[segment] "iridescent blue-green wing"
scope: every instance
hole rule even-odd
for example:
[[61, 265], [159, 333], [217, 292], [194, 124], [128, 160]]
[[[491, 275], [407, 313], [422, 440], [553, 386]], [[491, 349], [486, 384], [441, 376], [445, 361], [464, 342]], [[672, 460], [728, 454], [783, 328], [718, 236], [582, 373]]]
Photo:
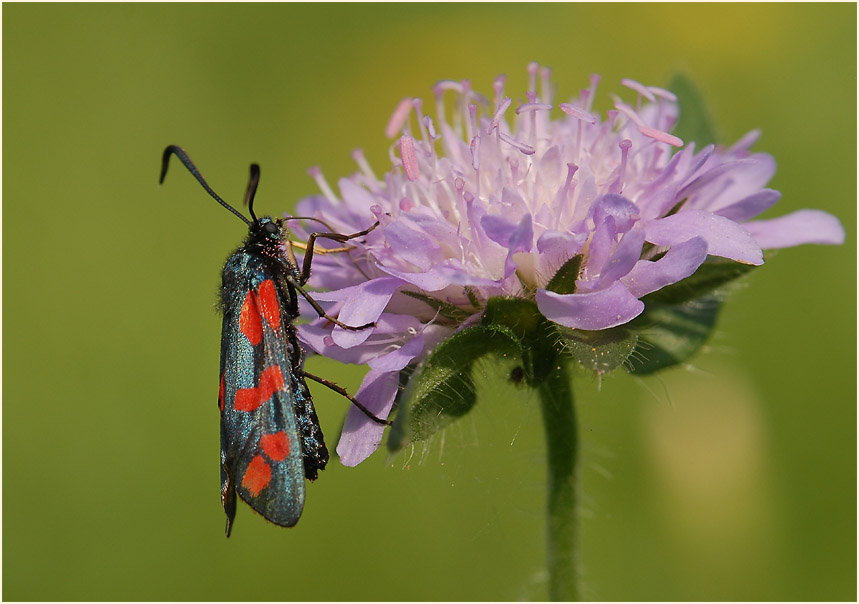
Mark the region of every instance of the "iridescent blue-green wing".
[[295, 419], [294, 368], [286, 342], [282, 320], [283, 308], [274, 280], [254, 266], [253, 259], [239, 252], [227, 262], [224, 281], [237, 288], [237, 292], [227, 292], [222, 333], [220, 406], [221, 412], [221, 480], [222, 502], [228, 518], [227, 531], [229, 535], [235, 514], [235, 493], [269, 521], [282, 526], [294, 526], [300, 517], [304, 502], [304, 468], [301, 437]]

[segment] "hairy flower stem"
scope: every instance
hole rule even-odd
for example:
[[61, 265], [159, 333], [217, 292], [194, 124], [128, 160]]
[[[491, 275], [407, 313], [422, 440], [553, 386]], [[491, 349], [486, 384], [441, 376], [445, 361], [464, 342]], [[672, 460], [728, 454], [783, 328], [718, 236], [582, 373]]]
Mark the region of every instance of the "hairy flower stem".
[[547, 443], [548, 465], [548, 487], [547, 562], [549, 577], [549, 598], [554, 601], [578, 601], [578, 579], [576, 543], [576, 491], [577, 475], [576, 466], [578, 446], [572, 387], [569, 372], [562, 359], [556, 359], [557, 367], [538, 388], [541, 403]]

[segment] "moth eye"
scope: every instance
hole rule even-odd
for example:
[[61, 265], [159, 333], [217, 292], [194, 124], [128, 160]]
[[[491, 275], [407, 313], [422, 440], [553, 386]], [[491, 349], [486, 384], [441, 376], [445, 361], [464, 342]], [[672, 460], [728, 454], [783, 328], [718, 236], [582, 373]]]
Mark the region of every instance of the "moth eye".
[[272, 222], [271, 222], [264, 224], [264, 228], [267, 233], [272, 234], [276, 234], [280, 231], [279, 230], [276, 224]]

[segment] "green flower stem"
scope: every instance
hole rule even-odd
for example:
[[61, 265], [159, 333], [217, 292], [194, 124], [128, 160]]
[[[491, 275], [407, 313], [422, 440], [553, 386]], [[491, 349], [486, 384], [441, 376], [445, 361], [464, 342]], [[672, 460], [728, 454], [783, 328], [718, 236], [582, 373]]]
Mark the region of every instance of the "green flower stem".
[[576, 466], [578, 446], [572, 387], [569, 372], [562, 359], [555, 359], [557, 367], [538, 388], [541, 403], [547, 443], [548, 467], [548, 488], [547, 561], [549, 577], [549, 598], [554, 601], [578, 601], [578, 579], [576, 543], [576, 487], [577, 477]]

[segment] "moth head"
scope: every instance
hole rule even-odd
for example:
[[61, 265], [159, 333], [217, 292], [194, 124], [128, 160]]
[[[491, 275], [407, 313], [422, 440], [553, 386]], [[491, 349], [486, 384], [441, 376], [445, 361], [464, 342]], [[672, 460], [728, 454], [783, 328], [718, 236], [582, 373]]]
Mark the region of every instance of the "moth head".
[[275, 219], [265, 216], [258, 219], [251, 226], [251, 231], [256, 233], [262, 238], [276, 242], [284, 240], [285, 232], [282, 219]]

